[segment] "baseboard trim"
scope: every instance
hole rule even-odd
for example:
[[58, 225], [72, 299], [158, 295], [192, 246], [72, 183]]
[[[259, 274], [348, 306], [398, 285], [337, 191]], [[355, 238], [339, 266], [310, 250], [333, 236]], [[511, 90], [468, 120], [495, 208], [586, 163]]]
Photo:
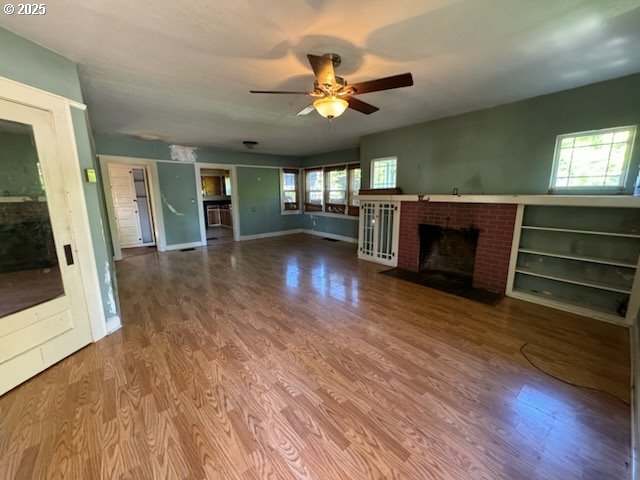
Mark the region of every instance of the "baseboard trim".
[[631, 441], [631, 480], [640, 480], [640, 466], [639, 462], [640, 436], [640, 395], [637, 394], [637, 386], [640, 380], [640, 331], [636, 321], [631, 326], [629, 331], [630, 335], [631, 371], [631, 430], [632, 434]]
[[120, 329], [122, 325], [120, 317], [116, 315], [117, 316], [112, 316], [107, 319], [106, 322], [106, 334], [109, 335]]
[[315, 230], [306, 229], [301, 232], [308, 234], [321, 237], [334, 239], [337, 240], [357, 244], [359, 239], [355, 238], [326, 232]]
[[193, 248], [200, 247], [204, 246], [202, 242], [200, 241], [195, 241], [197, 242], [184, 243], [182, 244], [166, 245], [165, 250], [166, 251], [178, 250], [188, 248]]
[[295, 234], [302, 233], [305, 231], [301, 229], [293, 229], [289, 230], [271, 232], [267, 232], [258, 234], [246, 235], [241, 235], [240, 238], [241, 241], [267, 238]]

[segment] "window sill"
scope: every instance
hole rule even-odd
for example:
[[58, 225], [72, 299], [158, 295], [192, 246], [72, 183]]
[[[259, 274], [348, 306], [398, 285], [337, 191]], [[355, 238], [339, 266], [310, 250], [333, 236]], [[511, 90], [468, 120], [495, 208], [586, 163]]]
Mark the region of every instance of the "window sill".
[[359, 216], [348, 215], [344, 214], [340, 214], [327, 212], [313, 211], [305, 211], [304, 214], [306, 215], [319, 216], [333, 218], [337, 218], [347, 220], [352, 220], [359, 221]]
[[301, 210], [281, 210], [281, 215], [299, 215], [303, 213]]

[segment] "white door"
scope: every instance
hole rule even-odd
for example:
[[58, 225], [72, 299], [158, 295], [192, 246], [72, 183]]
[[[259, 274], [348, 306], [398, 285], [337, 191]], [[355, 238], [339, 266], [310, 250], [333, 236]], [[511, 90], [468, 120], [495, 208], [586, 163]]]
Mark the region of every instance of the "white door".
[[0, 99], [0, 216], [0, 394], [4, 393], [91, 342], [90, 325], [74, 236], [69, 215], [64, 174], [55, 135], [53, 118], [50, 112]]
[[141, 246], [143, 243], [141, 226], [138, 212], [137, 197], [136, 193], [132, 166], [110, 163], [109, 166], [109, 173], [114, 210], [120, 245], [123, 248]]
[[364, 259], [391, 266], [397, 266], [397, 251], [399, 227], [399, 206], [397, 202], [361, 201], [360, 208], [359, 231], [359, 244], [358, 257]]

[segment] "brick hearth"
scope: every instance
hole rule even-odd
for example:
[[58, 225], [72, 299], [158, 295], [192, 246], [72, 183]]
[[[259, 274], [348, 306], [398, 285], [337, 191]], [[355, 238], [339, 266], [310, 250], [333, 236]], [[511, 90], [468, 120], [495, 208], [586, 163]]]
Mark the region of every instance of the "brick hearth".
[[422, 223], [438, 225], [442, 227], [458, 229], [474, 227], [480, 229], [474, 266], [473, 286], [497, 293], [505, 293], [517, 205], [506, 204], [458, 203], [414, 202], [401, 203], [398, 255], [398, 267], [406, 270], [417, 271], [419, 267], [419, 254], [420, 244], [418, 225]]

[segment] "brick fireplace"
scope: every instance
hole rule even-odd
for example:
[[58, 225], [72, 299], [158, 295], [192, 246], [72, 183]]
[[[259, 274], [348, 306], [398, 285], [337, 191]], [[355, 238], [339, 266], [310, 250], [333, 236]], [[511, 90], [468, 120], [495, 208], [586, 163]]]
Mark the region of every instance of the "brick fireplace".
[[398, 268], [417, 272], [420, 267], [420, 245], [419, 224], [437, 225], [447, 229], [477, 229], [479, 233], [476, 246], [473, 274], [473, 287], [501, 294], [505, 293], [517, 205], [508, 204], [470, 203], [413, 201], [407, 201], [401, 203], [398, 254]]

